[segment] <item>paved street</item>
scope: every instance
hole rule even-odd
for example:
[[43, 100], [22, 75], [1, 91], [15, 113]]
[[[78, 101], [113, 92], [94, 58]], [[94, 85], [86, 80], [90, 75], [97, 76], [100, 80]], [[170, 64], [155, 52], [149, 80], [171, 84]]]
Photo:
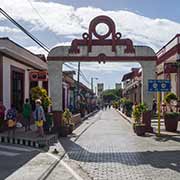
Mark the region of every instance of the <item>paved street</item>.
[[[95, 117], [95, 119], [91, 118], [91, 121], [95, 122], [84, 132], [76, 142], [66, 139], [62, 139], [61, 143], [68, 153], [68, 158], [67, 156], [62, 160], [70, 165], [74, 163], [74, 171], [81, 175], [81, 172], [85, 173], [87, 177], [81, 179], [88, 179], [88, 178], [96, 180], [130, 180], [134, 179], [143, 180], [171, 180], [180, 179], [180, 152], [179, 137], [167, 138], [157, 138], [153, 135], [149, 135], [146, 137], [138, 137], [133, 133], [131, 125], [126, 120], [122, 119], [118, 112], [112, 109], [105, 111], [100, 111]], [[60, 168], [57, 166], [50, 176], [46, 179], [54, 179], [52, 178]], [[70, 176], [64, 176], [60, 172], [58, 178], [63, 177], [62, 180], [71, 179]], [[82, 170], [78, 172], [79, 168]]]
[[0, 144], [0, 180], [3, 180], [11, 174], [18, 169], [35, 156], [39, 153], [39, 151], [33, 148], [26, 147], [20, 146]]

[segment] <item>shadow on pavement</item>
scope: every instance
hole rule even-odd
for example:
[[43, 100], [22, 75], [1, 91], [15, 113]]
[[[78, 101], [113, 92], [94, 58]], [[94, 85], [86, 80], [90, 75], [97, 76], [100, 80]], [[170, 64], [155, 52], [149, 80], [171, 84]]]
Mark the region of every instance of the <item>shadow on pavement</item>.
[[[39, 154], [39, 151], [25, 152], [21, 152], [20, 154], [18, 150], [19, 155], [15, 156], [9, 156], [9, 157], [4, 155], [0, 156], [0, 179], [2, 179], [2, 180], [8, 177], [9, 176], [24, 165], [38, 154]], [[8, 151], [9, 153], [9, 150]]]
[[154, 151], [134, 152], [109, 152], [100, 152], [94, 153], [96, 152], [90, 152], [83, 148], [79, 145], [72, 141], [67, 138], [61, 138], [60, 141], [62, 145], [67, 153], [70, 159], [82, 162], [86, 162], [105, 163], [112, 163], [110, 162], [124, 164], [129, 166], [150, 165], [155, 168], [165, 169], [167, 168], [175, 171], [180, 172], [180, 150], [170, 151]]
[[158, 137], [153, 138], [157, 141], [162, 142], [171, 141], [180, 142], [180, 135], [162, 135], [159, 137]]

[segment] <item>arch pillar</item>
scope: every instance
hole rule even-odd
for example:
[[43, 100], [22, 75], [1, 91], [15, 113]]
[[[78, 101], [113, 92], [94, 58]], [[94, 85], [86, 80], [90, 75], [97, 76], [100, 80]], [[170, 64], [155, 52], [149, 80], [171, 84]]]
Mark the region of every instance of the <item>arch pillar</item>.
[[63, 80], [62, 68], [63, 62], [61, 61], [48, 61], [48, 74], [50, 86], [50, 94], [52, 101], [52, 108], [54, 123], [54, 131], [58, 132], [59, 127], [61, 126], [62, 112], [63, 111], [62, 104], [62, 78]]
[[153, 98], [153, 94], [152, 92], [148, 92], [148, 80], [151, 79], [155, 79], [156, 71], [156, 61], [140, 61], [142, 62], [138, 62], [141, 64], [142, 68], [142, 79], [141, 94], [142, 98], [141, 99], [142, 103], [148, 104], [147, 105], [149, 110], [152, 110]]

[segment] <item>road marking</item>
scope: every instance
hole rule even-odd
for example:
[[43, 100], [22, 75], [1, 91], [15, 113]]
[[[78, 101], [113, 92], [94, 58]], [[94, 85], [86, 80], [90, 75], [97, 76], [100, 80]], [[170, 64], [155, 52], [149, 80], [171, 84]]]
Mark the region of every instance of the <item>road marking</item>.
[[63, 165], [76, 179], [77, 180], [83, 180], [71, 167], [66, 164], [68, 163], [66, 163], [62, 160], [61, 159], [60, 164]]
[[0, 155], [11, 156], [16, 156], [20, 154], [21, 153], [15, 153], [3, 151], [0, 151]]
[[48, 152], [46, 154], [54, 158], [59, 161], [60, 161], [60, 164], [64, 166], [73, 176], [74, 178], [75, 176], [76, 180], [83, 180], [71, 167], [66, 164], [68, 163], [66, 163], [62, 160], [56, 156]]
[[61, 159], [51, 153], [47, 152], [46, 154], [54, 158], [59, 161]]

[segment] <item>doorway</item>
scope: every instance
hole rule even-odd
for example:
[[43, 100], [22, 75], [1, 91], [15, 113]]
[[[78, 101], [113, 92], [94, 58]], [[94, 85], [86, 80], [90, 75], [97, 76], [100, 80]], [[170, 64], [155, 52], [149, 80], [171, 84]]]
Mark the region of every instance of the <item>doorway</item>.
[[24, 70], [20, 69], [16, 67], [11, 66], [11, 104], [13, 104], [16, 108], [18, 112], [22, 112], [22, 108], [24, 101], [24, 78], [25, 74]]

